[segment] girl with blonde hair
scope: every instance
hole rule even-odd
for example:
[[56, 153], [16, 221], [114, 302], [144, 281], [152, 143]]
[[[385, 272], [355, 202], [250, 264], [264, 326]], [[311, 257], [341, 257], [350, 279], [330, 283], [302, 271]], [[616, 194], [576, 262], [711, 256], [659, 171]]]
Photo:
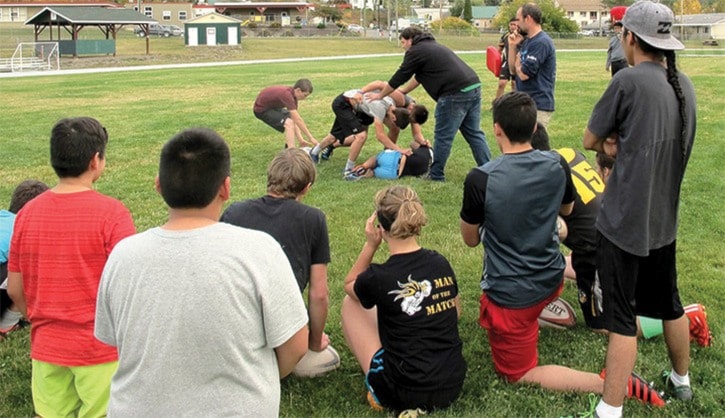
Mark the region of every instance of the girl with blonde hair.
[[[366, 376], [369, 403], [375, 409], [387, 408], [411, 415], [449, 406], [460, 394], [466, 371], [458, 329], [460, 304], [455, 274], [446, 258], [435, 251], [423, 248], [418, 243], [418, 237], [427, 220], [422, 204], [415, 191], [405, 186], [391, 186], [377, 193], [374, 200], [376, 210], [367, 220], [365, 228], [366, 241], [357, 260], [345, 279], [345, 290], [347, 294], [342, 303], [342, 325], [346, 340]], [[390, 253], [388, 260], [381, 264], [371, 262], [382, 241], [387, 242]]]

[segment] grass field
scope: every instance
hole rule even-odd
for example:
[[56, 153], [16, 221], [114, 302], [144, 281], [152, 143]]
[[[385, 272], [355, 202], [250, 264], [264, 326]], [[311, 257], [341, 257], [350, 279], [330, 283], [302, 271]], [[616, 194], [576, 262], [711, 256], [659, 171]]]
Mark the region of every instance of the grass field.
[[[110, 136], [107, 171], [97, 184], [97, 190], [122, 200], [132, 212], [139, 232], [165, 222], [165, 204], [152, 188], [160, 149], [168, 138], [185, 127], [204, 126], [215, 129], [230, 142], [233, 155], [232, 200], [261, 196], [265, 190], [265, 172], [268, 162], [283, 146], [282, 136], [252, 117], [251, 106], [261, 86], [292, 83], [299, 77], [311, 78], [316, 91], [301, 105], [300, 111], [313, 133], [321, 138], [332, 124], [330, 101], [341, 91], [391, 76], [401, 57], [331, 61], [318, 61], [173, 70], [0, 79], [0, 206], [6, 207], [15, 184], [32, 177], [54, 185], [55, 179], [48, 162], [48, 137], [51, 126], [61, 117], [86, 115], [96, 117], [106, 126]], [[693, 345], [691, 373], [696, 399], [689, 404], [675, 403], [659, 411], [633, 401], [625, 403], [628, 416], [722, 416], [725, 405], [725, 356], [722, 349], [725, 265], [723, 204], [725, 147], [722, 143], [724, 94], [723, 57], [686, 56], [681, 57], [679, 67], [692, 77], [698, 93], [698, 136], [683, 186], [678, 248], [681, 295], [684, 303], [700, 302], [706, 304], [716, 345], [706, 350]], [[585, 410], [587, 394], [548, 392], [532, 386], [510, 386], [495, 376], [485, 335], [476, 324], [481, 270], [481, 248], [467, 249], [459, 235], [458, 223], [463, 179], [474, 163], [464, 141], [457, 137], [446, 171], [447, 183], [432, 183], [417, 179], [399, 180], [418, 190], [430, 219], [420, 243], [447, 256], [457, 274], [464, 310], [460, 326], [469, 371], [461, 398], [449, 409], [435, 414], [439, 416], [557, 416]], [[339, 321], [343, 279], [364, 241], [363, 229], [375, 192], [391, 182], [373, 179], [354, 183], [343, 182], [340, 175], [348, 150], [338, 150], [330, 161], [318, 165], [319, 178], [304, 202], [322, 209], [328, 216], [332, 255], [329, 273], [331, 305], [327, 331], [342, 357], [342, 367], [324, 379], [308, 380], [289, 378], [282, 383], [281, 415], [285, 416], [383, 416], [367, 408], [362, 374], [344, 343]], [[558, 55], [557, 109], [549, 129], [553, 146], [581, 148], [582, 133], [591, 110], [608, 81], [602, 52], [563, 52]], [[28, 330], [14, 333], [0, 345], [0, 416], [32, 416]], [[541, 365], [555, 363], [594, 372], [602, 369], [606, 340], [587, 331], [582, 320], [573, 331], [541, 330], [539, 349]], [[641, 342], [636, 370], [653, 381], [668, 364], [663, 338]], [[467, 54], [462, 57], [477, 69], [484, 83], [484, 110], [493, 97], [496, 83], [479, 54]], [[372, 138], [363, 150], [361, 161], [380, 149]], [[417, 99], [432, 109], [435, 105], [422, 90], [414, 92]], [[490, 134], [491, 114], [483, 110], [483, 129]], [[568, 284], [563, 297], [576, 302], [574, 286]], [[324, 46], [312, 42], [306, 46], [325, 55]], [[432, 138], [433, 120], [423, 127], [427, 137]], [[499, 154], [493, 137], [487, 138], [495, 156]], [[383, 261], [386, 251], [380, 251], [377, 261]]]

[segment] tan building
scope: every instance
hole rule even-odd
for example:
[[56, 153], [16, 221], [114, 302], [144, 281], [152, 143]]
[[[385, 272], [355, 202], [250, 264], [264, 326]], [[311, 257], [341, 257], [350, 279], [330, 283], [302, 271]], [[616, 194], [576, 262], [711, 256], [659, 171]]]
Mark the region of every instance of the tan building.
[[107, 0], [42, 0], [34, 0], [16, 1], [0, 0], [0, 23], [12, 22], [23, 23], [28, 19], [41, 11], [46, 7], [59, 6], [87, 6], [110, 7], [118, 7], [117, 3]]
[[567, 17], [578, 24], [580, 28], [595, 28], [608, 30], [610, 17], [608, 8], [603, 7], [600, 0], [555, 0], [554, 4], [565, 11]]
[[189, 2], [148, 1], [143, 0], [135, 2], [131, 1], [123, 4], [127, 8], [131, 8], [138, 11], [146, 16], [155, 20], [162, 25], [172, 25], [183, 26], [186, 21], [195, 17], [192, 11], [193, 3]]

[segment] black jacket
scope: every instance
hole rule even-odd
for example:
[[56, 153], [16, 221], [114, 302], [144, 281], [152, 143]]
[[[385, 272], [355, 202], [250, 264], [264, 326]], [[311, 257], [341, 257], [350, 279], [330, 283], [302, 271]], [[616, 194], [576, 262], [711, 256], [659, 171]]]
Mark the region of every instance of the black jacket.
[[396, 88], [406, 82], [415, 74], [416, 79], [433, 99], [437, 101], [439, 97], [457, 92], [466, 87], [481, 82], [476, 72], [447, 47], [437, 43], [431, 34], [425, 33], [413, 38], [412, 45], [405, 54], [404, 59], [399, 68], [388, 82], [392, 88]]

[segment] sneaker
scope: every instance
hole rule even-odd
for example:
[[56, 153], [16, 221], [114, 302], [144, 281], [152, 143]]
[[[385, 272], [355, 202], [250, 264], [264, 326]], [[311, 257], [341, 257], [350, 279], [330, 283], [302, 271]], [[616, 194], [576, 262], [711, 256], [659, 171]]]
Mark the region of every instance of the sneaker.
[[[652, 383], [649, 383], [639, 375], [633, 372], [630, 376], [627, 383], [627, 397], [637, 399], [644, 403], [659, 407], [665, 407], [666, 402], [661, 393], [657, 392]], [[607, 371], [603, 369], [599, 376], [604, 379]]]
[[419, 408], [414, 408], [416, 409], [409, 409], [401, 411], [398, 415], [398, 418], [417, 418], [422, 415], [426, 415], [427, 411], [424, 410]]
[[325, 148], [325, 149], [321, 151], [320, 155], [323, 160], [330, 160], [328, 159], [332, 156], [334, 149], [335, 148], [331, 145], [330, 145]]
[[0, 341], [6, 338], [9, 333], [20, 329], [26, 326], [28, 322], [21, 320], [9, 327], [2, 329], [0, 329]]
[[347, 181], [357, 181], [359, 180], [363, 177], [359, 175], [354, 171], [346, 171], [343, 176], [343, 179]]
[[310, 150], [309, 156], [310, 154], [310, 157], [315, 164], [318, 164], [319, 162], [319, 155], [315, 154], [313, 154]]
[[589, 403], [588, 410], [581, 412], [576, 413], [572, 415], [563, 416], [559, 418], [599, 418], [596, 412], [596, 408], [598, 404], [599, 397], [591, 392], [588, 396], [588, 401]]
[[673, 398], [678, 400], [689, 401], [693, 399], [693, 393], [690, 385], [675, 385], [670, 377], [671, 371], [664, 371], [662, 374], [665, 386], [665, 393], [668, 398]]
[[373, 394], [368, 390], [367, 395], [367, 400], [371, 408], [376, 411], [381, 412], [385, 409], [378, 402], [375, 398]]
[[684, 308], [686, 314], [689, 320], [690, 341], [695, 341], [699, 345], [703, 347], [707, 347], [711, 346], [713, 338], [708, 325], [707, 318], [707, 314], [704, 306], [700, 304], [691, 304]]

